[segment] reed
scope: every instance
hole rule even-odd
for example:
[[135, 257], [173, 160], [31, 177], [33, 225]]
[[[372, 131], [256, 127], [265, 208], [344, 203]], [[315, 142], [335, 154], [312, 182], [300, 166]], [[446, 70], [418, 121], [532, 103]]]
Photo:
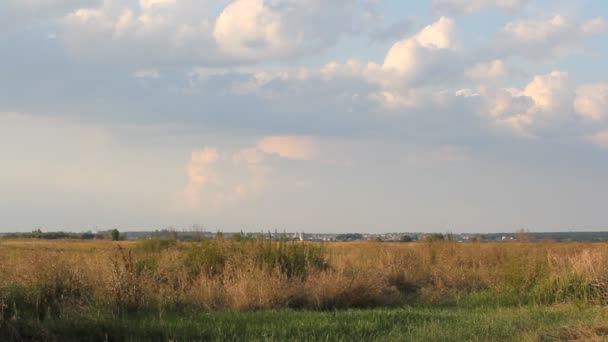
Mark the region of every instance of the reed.
[[469, 298], [483, 298], [484, 302], [502, 305], [572, 303], [605, 304], [608, 300], [608, 244], [574, 243], [475, 243], [463, 244], [441, 241], [402, 244], [398, 243], [363, 242], [322, 244], [306, 242], [217, 239], [197, 242], [179, 242], [171, 240], [150, 240], [134, 242], [4, 241], [0, 244], [0, 319], [6, 322], [29, 316], [41, 321], [76, 311], [110, 310], [118, 315], [144, 310], [161, 314], [169, 312], [201, 312], [230, 310], [245, 311], [288, 308], [316, 310], [395, 306], [414, 303], [456, 305]]

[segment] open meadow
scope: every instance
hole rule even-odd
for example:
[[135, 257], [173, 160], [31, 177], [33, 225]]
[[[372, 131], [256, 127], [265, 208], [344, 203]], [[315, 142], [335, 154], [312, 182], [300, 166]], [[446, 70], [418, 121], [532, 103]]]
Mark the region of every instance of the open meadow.
[[399, 243], [362, 242], [344, 243], [274, 242], [266, 240], [235, 241], [219, 239], [194, 242], [155, 239], [132, 242], [86, 241], [0, 240], [0, 340], [82, 340], [85, 335], [91, 340], [362, 340], [570, 340], [583, 339], [601, 340], [608, 331], [608, 243], [475, 243], [435, 242]]

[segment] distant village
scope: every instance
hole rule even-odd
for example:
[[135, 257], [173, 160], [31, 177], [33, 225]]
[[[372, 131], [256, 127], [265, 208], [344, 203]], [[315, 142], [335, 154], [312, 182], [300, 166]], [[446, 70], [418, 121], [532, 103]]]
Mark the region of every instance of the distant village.
[[146, 231], [130, 231], [120, 232], [116, 229], [105, 231], [88, 231], [80, 233], [56, 231], [44, 232], [40, 229], [25, 233], [0, 233], [0, 238], [6, 239], [27, 238], [50, 239], [74, 239], [91, 240], [95, 239], [128, 240], [135, 240], [159, 238], [187, 241], [193, 241], [220, 238], [235, 240], [250, 240], [263, 239], [267, 240], [333, 242], [350, 242], [361, 241], [394, 242], [441, 241], [450, 241], [462, 243], [485, 242], [500, 242], [523, 241], [540, 242], [544, 241], [565, 242], [599, 242], [608, 241], [608, 232], [532, 232], [521, 230], [511, 233], [487, 233], [483, 234], [465, 233], [424, 233], [420, 232], [408, 233], [403, 232], [385, 233], [318, 233], [270, 231], [266, 232], [235, 232], [207, 231], [199, 228], [179, 230], [170, 228], [162, 230]]

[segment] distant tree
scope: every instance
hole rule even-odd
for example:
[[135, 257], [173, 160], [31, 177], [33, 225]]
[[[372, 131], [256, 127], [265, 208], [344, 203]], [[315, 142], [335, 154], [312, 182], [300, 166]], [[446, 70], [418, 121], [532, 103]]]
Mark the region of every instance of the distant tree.
[[347, 234], [343, 234], [337, 235], [335, 239], [338, 241], [354, 241], [361, 240], [363, 239], [363, 235], [358, 233], [351, 233]]
[[440, 233], [431, 233], [425, 237], [425, 241], [430, 242], [442, 241], [446, 240], [444, 234]]
[[403, 235], [402, 237], [401, 235], [400, 242], [408, 243], [409, 242], [413, 242], [413, 240], [411, 236], [407, 235]]
[[111, 237], [113, 241], [119, 241], [120, 239], [120, 233], [117, 229], [113, 229], [111, 232]]
[[444, 235], [445, 239], [449, 241], [455, 241], [454, 236], [452, 232], [448, 232], [448, 233]]
[[43, 234], [41, 230], [42, 229], [35, 229], [37, 230], [33, 230], [31, 234], [31, 237], [34, 238], [38, 239], [42, 238]]
[[515, 232], [516, 240], [520, 242], [524, 242], [529, 241], [529, 230], [526, 230], [522, 228], [518, 230]]
[[90, 240], [95, 238], [95, 234], [89, 231], [81, 234], [81, 239], [86, 240]]

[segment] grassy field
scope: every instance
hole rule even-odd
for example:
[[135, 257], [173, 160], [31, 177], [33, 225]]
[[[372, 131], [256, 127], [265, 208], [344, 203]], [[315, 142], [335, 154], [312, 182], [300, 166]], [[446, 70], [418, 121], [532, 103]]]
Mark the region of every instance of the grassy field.
[[102, 340], [378, 340], [513, 340], [602, 340], [608, 329], [608, 317], [605, 305], [608, 294], [608, 244], [561, 243], [479, 243], [461, 244], [449, 242], [417, 243], [347, 243], [321, 244], [294, 242], [215, 240], [185, 243], [169, 240], [147, 240], [138, 242], [6, 240], [0, 242], [0, 340]]
[[3, 334], [3, 339], [26, 340], [122, 341], [127, 340], [187, 341], [198, 340], [231, 341], [386, 341], [517, 341], [604, 340], [608, 329], [603, 323], [607, 318], [605, 309], [600, 307], [581, 307], [566, 305], [562, 306], [539, 307], [535, 306], [501, 308], [493, 307], [481, 307], [467, 308], [407, 307], [395, 309], [375, 309], [320, 312], [286, 310], [253, 312], [220, 312], [185, 315], [168, 314], [162, 316], [145, 313], [119, 318], [109, 315], [74, 316], [68, 315], [39, 322], [19, 322]]

